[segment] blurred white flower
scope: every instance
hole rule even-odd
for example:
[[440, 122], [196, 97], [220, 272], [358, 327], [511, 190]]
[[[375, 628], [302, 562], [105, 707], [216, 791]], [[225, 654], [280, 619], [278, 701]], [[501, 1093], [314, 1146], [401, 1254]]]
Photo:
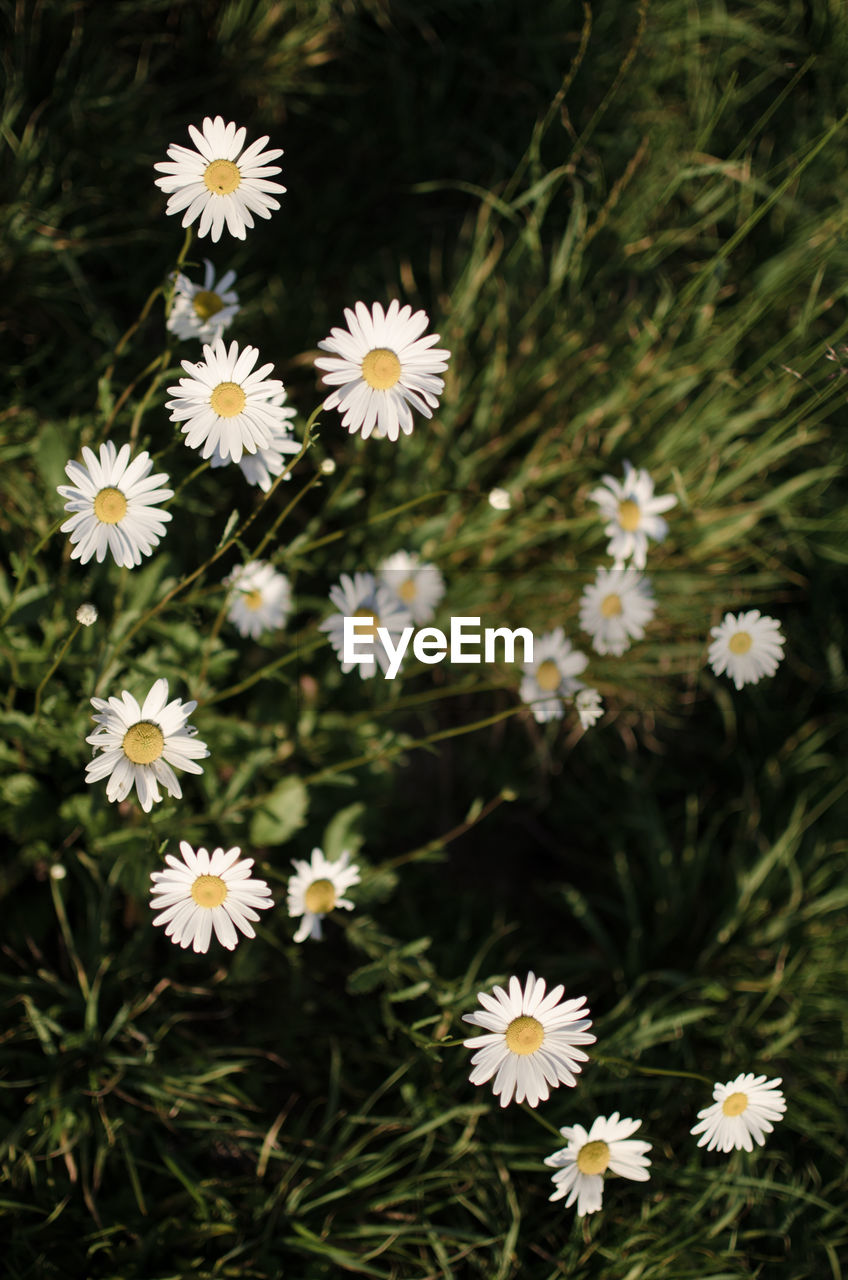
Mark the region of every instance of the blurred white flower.
[[520, 698], [529, 705], [537, 722], [542, 723], [552, 719], [561, 719], [564, 713], [563, 699], [576, 692], [582, 687], [582, 683], [576, 678], [585, 668], [588, 662], [586, 655], [574, 649], [570, 641], [566, 639], [562, 626], [535, 639], [533, 649], [534, 661], [523, 667], [525, 673], [520, 686]]
[[625, 460], [623, 482], [607, 474], [602, 479], [602, 485], [589, 494], [590, 499], [598, 504], [602, 515], [608, 522], [604, 531], [610, 540], [607, 550], [614, 558], [616, 567], [620, 567], [631, 558], [635, 569], [645, 569], [648, 538], [661, 542], [665, 537], [669, 527], [660, 514], [676, 505], [677, 499], [672, 495], [654, 498], [654, 482], [646, 469], [635, 470], [629, 462]]
[[416, 625], [427, 622], [434, 616], [436, 606], [444, 595], [445, 587], [441, 573], [435, 565], [423, 563], [418, 555], [400, 550], [383, 561], [379, 567], [379, 577], [382, 584], [392, 592], [402, 606], [407, 609]]
[[497, 488], [492, 489], [488, 496], [489, 505], [494, 509], [500, 511], [505, 511], [510, 509], [512, 504], [510, 493], [505, 488]]
[[649, 580], [633, 568], [599, 569], [594, 583], [586, 586], [581, 597], [579, 615], [580, 627], [592, 636], [593, 648], [600, 654], [612, 654], [619, 656], [629, 648], [632, 640], [644, 638], [644, 628], [652, 619], [656, 607]]
[[727, 673], [739, 690], [747, 683], [756, 683], [764, 676], [773, 675], [782, 659], [785, 640], [777, 620], [760, 614], [757, 609], [735, 615], [727, 613], [719, 626], [711, 628], [710, 633], [714, 638], [708, 650], [709, 661], [716, 674]]
[[603, 704], [601, 696], [597, 690], [589, 686], [578, 691], [574, 698], [575, 705], [581, 725], [584, 730], [592, 727], [603, 714]]
[[204, 343], [211, 343], [227, 329], [239, 311], [238, 296], [231, 288], [237, 274], [231, 270], [226, 272], [216, 284], [215, 270], [209, 259], [204, 259], [205, 267], [203, 284], [194, 284], [182, 273], [176, 273], [174, 292], [170, 314], [167, 321], [167, 329], [183, 340], [197, 339]]
[[84, 602], [78, 608], [76, 612], [76, 620], [83, 626], [88, 627], [92, 625], [96, 622], [99, 615], [96, 606], [90, 602]]
[[293, 939], [297, 944], [309, 937], [320, 940], [322, 936], [321, 922], [326, 914], [339, 907], [349, 910], [354, 909], [354, 903], [343, 896], [344, 892], [361, 880], [358, 865], [349, 864], [350, 855], [346, 850], [335, 860], [328, 860], [319, 848], [314, 848], [309, 862], [294, 859], [295, 874], [289, 878], [287, 893], [287, 903], [290, 917], [303, 917]]
[[[330, 641], [341, 662], [341, 670], [346, 674], [358, 667], [362, 679], [376, 675], [377, 664], [385, 674], [390, 664], [390, 658], [377, 634], [378, 627], [386, 628], [393, 640], [411, 623], [411, 614], [392, 592], [378, 582], [373, 574], [357, 572], [351, 577], [342, 573], [339, 585], [330, 588], [330, 598], [339, 610], [319, 625], [319, 630], [326, 631]], [[375, 657], [355, 662], [344, 662], [344, 618], [371, 619], [370, 632], [360, 623], [358, 643], [362, 644], [371, 638]]]
[[267, 562], [255, 561], [235, 568], [224, 580], [230, 587], [228, 618], [243, 636], [257, 638], [265, 631], [283, 627], [291, 608], [291, 593], [288, 578]]

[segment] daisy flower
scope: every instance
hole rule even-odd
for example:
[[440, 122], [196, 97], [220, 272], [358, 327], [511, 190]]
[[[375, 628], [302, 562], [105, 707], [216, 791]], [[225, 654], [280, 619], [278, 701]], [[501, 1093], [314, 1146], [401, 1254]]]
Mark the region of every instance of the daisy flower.
[[603, 714], [603, 705], [601, 696], [595, 688], [587, 687], [578, 691], [574, 698], [574, 702], [582, 728], [585, 730], [593, 726]]
[[582, 685], [575, 677], [584, 670], [588, 662], [586, 655], [573, 649], [571, 642], [565, 638], [563, 628], [558, 627], [535, 640], [533, 649], [534, 661], [523, 667], [525, 673], [520, 686], [520, 697], [526, 703], [530, 704], [535, 720], [540, 723], [561, 718], [565, 712], [562, 699], [576, 692]]
[[643, 639], [645, 626], [652, 620], [655, 610], [655, 602], [649, 581], [633, 568], [599, 569], [594, 583], [587, 585], [581, 596], [579, 618], [581, 628], [592, 636], [593, 649], [600, 654], [622, 655], [630, 646], [631, 640]]
[[185, 210], [181, 226], [187, 227], [200, 217], [197, 234], [201, 237], [211, 232], [213, 243], [219, 240], [225, 223], [231, 235], [242, 240], [246, 238], [246, 229], [253, 227], [253, 213], [263, 218], [270, 218], [272, 210], [281, 207], [271, 192], [285, 193], [286, 187], [268, 178], [280, 172], [280, 167], [269, 163], [283, 154], [282, 148], [262, 151], [269, 139], [267, 135], [258, 139], [245, 149], [246, 130], [217, 117], [205, 117], [201, 130], [190, 124], [188, 130], [197, 150], [174, 144], [167, 149], [169, 160], [155, 164], [154, 168], [166, 176], [155, 178], [155, 184], [170, 196], [165, 213], [171, 215]]
[[677, 499], [672, 495], [654, 498], [654, 482], [646, 469], [635, 470], [629, 462], [625, 460], [623, 482], [607, 475], [602, 478], [602, 484], [589, 494], [590, 499], [598, 504], [602, 515], [608, 522], [604, 531], [610, 541], [607, 548], [608, 554], [614, 556], [617, 568], [632, 557], [633, 566], [638, 569], [645, 569], [648, 538], [661, 542], [665, 537], [669, 527], [660, 514], [676, 505]]
[[92, 716], [98, 728], [85, 739], [94, 749], [94, 757], [86, 767], [86, 783], [92, 783], [108, 776], [107, 799], [113, 802], [125, 800], [135, 784], [141, 808], [147, 813], [161, 798], [157, 784], [162, 783], [170, 796], [182, 798], [181, 786], [171, 766], [199, 775], [204, 770], [195, 762], [210, 755], [207, 745], [196, 737], [186, 721], [197, 705], [195, 701], [183, 703], [178, 698], [168, 703], [168, 681], [160, 678], [153, 685], [141, 706], [129, 692], [105, 700], [94, 697], [91, 701], [96, 713]]
[[131, 448], [127, 443], [118, 451], [112, 442], [100, 444], [99, 460], [87, 445], [82, 448], [83, 464], [70, 460], [64, 468], [72, 484], [59, 486], [57, 492], [66, 499], [65, 510], [73, 513], [60, 529], [69, 533], [73, 549], [70, 556], [85, 565], [94, 555], [98, 563], [103, 561], [108, 550], [118, 565], [129, 568], [140, 565], [143, 557], [149, 555], [166, 532], [165, 524], [172, 519], [171, 513], [158, 508], [155, 504], [174, 496], [174, 491], [159, 486], [170, 478], [164, 473], [151, 474], [154, 460], [143, 450], [131, 461]]
[[250, 453], [272, 446], [271, 427], [285, 421], [286, 413], [273, 400], [284, 390], [282, 381], [265, 377], [274, 367], [271, 362], [251, 372], [259, 356], [258, 348], [247, 346], [240, 352], [235, 340], [228, 349], [220, 338], [211, 345], [204, 345], [202, 362], [182, 361], [182, 367], [189, 375], [167, 391], [176, 398], [165, 404], [171, 411], [171, 421], [181, 423], [188, 447], [202, 448], [201, 457], [209, 458], [218, 451], [223, 459], [239, 462], [244, 451]]
[[393, 594], [409, 612], [414, 623], [419, 624], [429, 621], [434, 615], [435, 609], [445, 592], [444, 580], [436, 566], [422, 562], [416, 554], [400, 551], [384, 560], [379, 568], [379, 579]]
[[545, 1158], [545, 1163], [558, 1169], [552, 1176], [556, 1189], [548, 1199], [555, 1201], [567, 1196], [565, 1209], [577, 1202], [577, 1215], [582, 1216], [601, 1210], [604, 1175], [606, 1171], [635, 1181], [648, 1181], [650, 1162], [644, 1154], [651, 1149], [651, 1144], [640, 1140], [632, 1140], [632, 1135], [641, 1125], [641, 1120], [622, 1119], [617, 1112], [608, 1117], [597, 1117], [588, 1131], [579, 1125], [559, 1129], [568, 1145]]
[[549, 1086], [556, 1088], [561, 1083], [574, 1086], [583, 1061], [588, 1061], [588, 1055], [575, 1046], [596, 1042], [596, 1037], [587, 1030], [592, 1025], [584, 996], [559, 1003], [565, 988], [560, 984], [545, 996], [545, 979], [538, 979], [530, 972], [523, 992], [517, 976], [510, 977], [509, 993], [496, 986], [493, 995], [483, 992], [477, 994], [484, 1011], [461, 1015], [463, 1020], [485, 1029], [488, 1034], [464, 1041], [464, 1047], [478, 1049], [472, 1058], [471, 1084], [480, 1085], [494, 1077], [493, 1093], [500, 1096], [500, 1106], [505, 1108], [514, 1097], [520, 1104], [525, 1098], [532, 1107], [549, 1097]]
[[314, 848], [309, 862], [296, 859], [292, 860], [296, 873], [290, 877], [287, 890], [287, 904], [290, 917], [303, 917], [293, 939], [298, 943], [310, 937], [320, 940], [322, 936], [321, 922], [326, 914], [339, 907], [352, 911], [355, 903], [340, 895], [361, 880], [358, 865], [349, 864], [349, 854], [346, 850], [334, 861], [327, 860], [320, 848]]
[[[289, 421], [274, 422], [269, 428], [270, 444], [266, 447], [257, 448], [256, 453], [245, 453], [237, 464], [248, 482], [258, 486], [265, 494], [270, 490], [273, 478], [279, 476], [286, 467], [285, 457], [299, 453], [301, 446], [292, 437], [292, 427]], [[270, 397], [267, 404], [280, 409], [281, 417], [285, 419], [293, 418], [296, 411], [290, 407], [283, 407], [287, 393], [283, 391]], [[223, 455], [219, 445], [210, 458], [210, 468], [215, 469], [231, 464], [231, 458]], [[291, 480], [292, 472], [287, 471], [285, 481]]]
[[408, 435], [413, 431], [412, 407], [429, 419], [444, 387], [443, 379], [437, 375], [446, 369], [450, 351], [432, 348], [439, 340], [438, 333], [422, 336], [429, 322], [427, 314], [392, 300], [385, 314], [380, 303], [374, 303], [370, 311], [361, 301], [356, 303], [355, 310], [345, 309], [348, 329], [334, 328], [328, 338], [318, 343], [319, 348], [332, 353], [331, 358], [321, 357], [314, 361], [326, 384], [338, 387], [324, 402], [324, 409], [338, 408], [343, 415], [342, 424], [352, 434], [360, 431], [366, 440], [377, 427], [395, 442], [401, 430]]
[[88, 627], [94, 624], [99, 616], [97, 608], [92, 602], [84, 602], [78, 608], [76, 612], [76, 620], [83, 626]]
[[211, 343], [227, 329], [239, 311], [238, 296], [231, 288], [237, 274], [231, 270], [226, 272], [216, 284], [215, 270], [209, 259], [204, 259], [205, 271], [203, 284], [194, 284], [182, 273], [176, 273], [174, 291], [170, 313], [167, 320], [167, 329], [183, 340], [197, 339], [204, 343]]
[[165, 934], [184, 949], [191, 945], [195, 953], [207, 953], [213, 929], [218, 940], [227, 950], [234, 950], [239, 940], [237, 930], [249, 938], [256, 937], [250, 922], [259, 920], [258, 910], [272, 908], [271, 889], [265, 881], [250, 877], [253, 859], [239, 859], [240, 848], [216, 848], [211, 855], [202, 847], [195, 851], [187, 841], [180, 841], [183, 862], [171, 855], [165, 855], [170, 869], [151, 873], [151, 909], [160, 913], [152, 919], [155, 926], [166, 924]]
[[[339, 611], [320, 624], [318, 629], [327, 632], [331, 643], [341, 662], [341, 670], [347, 674], [357, 666], [362, 679], [376, 675], [377, 663], [385, 674], [390, 664], [390, 659], [377, 633], [379, 627], [385, 628], [394, 640], [411, 621], [411, 614], [395, 595], [377, 581], [372, 573], [356, 573], [351, 577], [342, 573], [340, 583], [330, 589], [330, 599]], [[357, 628], [357, 643], [361, 649], [371, 639], [376, 660], [369, 658], [356, 662], [344, 662], [344, 617], [372, 619], [370, 633], [363, 627]]]
[[489, 504], [494, 510], [501, 511], [505, 511], [510, 509], [512, 504], [511, 496], [507, 489], [496, 487], [489, 492], [488, 499]]
[[780, 1121], [786, 1108], [784, 1096], [778, 1087], [782, 1082], [781, 1078], [767, 1079], [765, 1075], [756, 1076], [746, 1073], [725, 1084], [716, 1083], [713, 1090], [714, 1103], [698, 1113], [699, 1122], [689, 1131], [694, 1135], [701, 1134], [698, 1147], [708, 1144], [707, 1151], [717, 1149], [725, 1153], [735, 1149], [753, 1150], [752, 1137], [760, 1146], [764, 1145], [765, 1134], [773, 1131], [772, 1121]]
[[779, 622], [771, 617], [761, 616], [757, 609], [735, 615], [727, 613], [719, 626], [711, 628], [710, 633], [714, 638], [709, 647], [708, 658], [715, 674], [727, 673], [739, 690], [745, 683], [756, 683], [764, 676], [773, 675], [782, 659], [785, 640], [780, 630]]
[[291, 608], [291, 593], [288, 578], [267, 562], [255, 561], [235, 568], [224, 580], [230, 587], [228, 618], [243, 636], [256, 639], [265, 631], [283, 627]]

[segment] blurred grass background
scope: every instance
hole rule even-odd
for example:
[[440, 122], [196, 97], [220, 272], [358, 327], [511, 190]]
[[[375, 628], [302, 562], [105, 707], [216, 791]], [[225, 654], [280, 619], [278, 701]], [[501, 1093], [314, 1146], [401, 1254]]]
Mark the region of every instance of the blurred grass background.
[[[227, 559], [113, 654], [127, 628], [214, 549], [232, 507], [246, 515], [258, 498], [234, 471], [206, 473], [178, 496], [170, 535], [140, 571], [72, 564], [62, 534], [38, 550], [0, 638], [3, 1018], [0, 1028], [0, 1210], [9, 1277], [377, 1277], [840, 1278], [846, 1270], [845, 1188], [845, 617], [839, 603], [845, 544], [846, 139], [848, 18], [838, 0], [579, 4], [566, 0], [284, 0], [4, 3], [0, 276], [6, 394], [0, 415], [2, 596], [60, 515], [64, 461], [100, 438], [122, 390], [138, 378], [110, 433], [121, 444], [137, 416], [140, 440], [179, 483], [193, 465], [142, 373], [164, 347], [161, 303], [117, 357], [114, 349], [180, 250], [151, 166], [205, 114], [222, 114], [285, 148], [282, 209], [245, 241], [195, 242], [189, 257], [236, 268], [243, 311], [230, 334], [274, 361], [303, 420], [320, 400], [314, 347], [358, 297], [423, 304], [453, 355], [441, 411], [397, 446], [351, 439], [325, 414], [317, 447], [257, 524], [264, 530], [326, 455], [338, 465], [288, 516], [273, 556], [295, 582], [294, 639], [249, 645], [213, 628]], [[627, 457], [679, 498], [668, 541], [648, 558], [659, 610], [645, 640], [621, 659], [591, 657], [587, 677], [603, 691], [609, 713], [590, 734], [517, 716], [417, 751], [409, 745], [514, 707], [516, 673], [432, 671], [389, 686], [342, 679], [331, 653], [309, 648], [332, 581], [407, 546], [437, 561], [449, 582], [444, 610], [544, 630], [561, 623], [578, 646], [577, 600], [606, 546], [588, 490]], [[461, 1030], [479, 988], [528, 968], [589, 997], [600, 1043], [576, 1091], [560, 1090], [533, 1115], [468, 1085], [468, 1051], [430, 1045]], [[193, 720], [213, 752], [204, 776], [146, 816], [82, 783], [94, 680], [139, 692], [160, 674], [200, 705]], [[273, 885], [279, 909], [233, 957], [184, 955], [149, 927], [148, 874], [180, 839], [244, 847]], [[655, 1164], [648, 1185], [608, 1182], [603, 1213], [582, 1223], [546, 1198], [557, 1126], [616, 1111], [642, 1117]], [[647, 1071], [692, 1072], [721, 1081], [749, 1068], [783, 1076], [789, 1111], [764, 1150], [728, 1158], [698, 1152], [688, 1130], [710, 1087]], [[353, 912], [319, 945], [294, 947], [283, 903], [289, 861], [319, 843], [330, 855], [351, 847], [368, 870]], [[708, 628], [728, 609], [752, 605], [782, 619], [788, 655], [775, 678], [739, 693], [704, 669]], [[76, 638], [35, 715], [34, 693], [89, 597], [102, 621]], [[511, 491], [512, 511], [493, 512], [485, 496], [495, 484]]]

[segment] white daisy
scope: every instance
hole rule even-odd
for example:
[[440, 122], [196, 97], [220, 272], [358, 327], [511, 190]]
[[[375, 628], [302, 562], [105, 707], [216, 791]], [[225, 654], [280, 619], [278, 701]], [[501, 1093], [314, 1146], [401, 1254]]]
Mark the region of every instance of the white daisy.
[[757, 1076], [744, 1072], [726, 1084], [716, 1083], [713, 1090], [714, 1103], [698, 1113], [699, 1122], [689, 1131], [694, 1135], [701, 1134], [698, 1147], [708, 1144], [707, 1151], [717, 1149], [725, 1153], [735, 1149], [753, 1150], [752, 1139], [762, 1146], [765, 1141], [765, 1134], [774, 1131], [772, 1122], [782, 1119], [786, 1104], [782, 1091], [776, 1087], [783, 1081], [780, 1077], [768, 1081], [765, 1075]]
[[285, 193], [286, 187], [268, 179], [281, 171], [280, 167], [269, 163], [283, 154], [282, 149], [262, 150], [269, 139], [267, 135], [258, 139], [245, 149], [246, 130], [217, 117], [205, 118], [201, 130], [190, 124], [188, 130], [197, 151], [173, 143], [167, 150], [169, 161], [156, 163], [154, 168], [167, 176], [155, 178], [155, 184], [170, 196], [165, 211], [169, 215], [185, 210], [181, 225], [186, 228], [200, 216], [198, 235], [202, 237], [211, 232], [212, 242], [218, 242], [225, 224], [232, 236], [244, 240], [248, 229], [254, 225], [252, 213], [268, 219], [280, 205], [270, 192]]
[[224, 580], [230, 586], [228, 618], [236, 627], [241, 635], [256, 639], [265, 631], [283, 627], [291, 608], [291, 592], [288, 579], [267, 562], [255, 561], [235, 568]]
[[320, 357], [315, 362], [317, 368], [328, 371], [321, 376], [326, 384], [339, 387], [324, 401], [324, 409], [338, 408], [343, 415], [342, 423], [352, 434], [360, 431], [366, 440], [377, 427], [393, 441], [398, 440], [399, 430], [408, 435], [413, 431], [412, 407], [430, 419], [445, 385], [437, 375], [446, 369], [451, 352], [432, 348], [439, 340], [438, 333], [421, 337], [429, 322], [427, 314], [392, 300], [385, 314], [380, 303], [374, 303], [370, 311], [361, 301], [356, 303], [355, 310], [345, 309], [348, 330], [333, 328], [330, 337], [318, 343], [319, 348], [333, 353], [332, 358]]
[[417, 554], [400, 551], [384, 560], [379, 567], [379, 576], [383, 585], [388, 588], [407, 610], [416, 624], [422, 624], [433, 618], [435, 609], [445, 592], [444, 580], [436, 566], [422, 562]]
[[151, 909], [160, 912], [153, 920], [154, 925], [166, 924], [165, 934], [184, 949], [191, 945], [195, 953], [207, 953], [213, 928], [218, 941], [227, 949], [233, 951], [239, 940], [237, 930], [249, 938], [256, 937], [250, 922], [259, 920], [258, 911], [272, 907], [271, 889], [265, 881], [250, 877], [253, 859], [239, 859], [240, 848], [234, 847], [226, 851], [219, 847], [210, 854], [202, 847], [195, 850], [185, 841], [180, 841], [183, 862], [171, 855], [165, 855], [170, 870], [151, 873]]
[[580, 627], [592, 636], [593, 649], [600, 654], [621, 655], [629, 648], [632, 640], [643, 638], [645, 627], [653, 617], [656, 606], [649, 580], [634, 569], [599, 569], [594, 583], [586, 586], [581, 597], [579, 615]]
[[95, 697], [90, 700], [97, 713], [92, 717], [99, 727], [85, 739], [94, 749], [93, 759], [86, 767], [86, 783], [92, 783], [108, 776], [107, 797], [112, 803], [126, 799], [134, 784], [143, 810], [148, 813], [161, 799], [157, 783], [162, 783], [170, 795], [181, 799], [181, 788], [172, 766], [198, 775], [204, 771], [195, 761], [209, 756], [209, 750], [186, 722], [197, 704], [194, 700], [183, 703], [177, 698], [168, 704], [168, 681], [160, 678], [154, 683], [141, 707], [129, 692], [105, 700]]
[[635, 470], [629, 462], [625, 460], [623, 482], [609, 475], [602, 477], [602, 485], [589, 494], [590, 499], [598, 504], [602, 514], [608, 521], [604, 531], [610, 539], [607, 549], [618, 567], [631, 558], [635, 569], [645, 569], [648, 538], [661, 542], [665, 537], [669, 527], [660, 514], [676, 505], [677, 499], [672, 495], [654, 498], [654, 482], [646, 469]]
[[589, 686], [578, 691], [574, 699], [575, 706], [581, 725], [584, 730], [592, 727], [603, 714], [603, 704], [601, 696], [597, 690]]
[[[394, 594], [376, 580], [372, 573], [356, 573], [351, 577], [342, 573], [339, 585], [330, 588], [330, 598], [339, 611], [320, 624], [319, 629], [327, 632], [331, 643], [341, 661], [341, 670], [347, 674], [357, 666], [362, 679], [376, 675], [377, 663], [384, 674], [388, 669], [391, 660], [377, 634], [378, 628], [385, 628], [394, 640], [412, 620], [410, 613]], [[366, 648], [368, 640], [372, 641], [374, 657], [356, 662], [343, 661], [344, 641], [344, 618], [371, 619], [370, 631], [361, 625], [357, 629], [357, 644], [360, 649]]]
[[596, 1037], [587, 1030], [592, 1025], [584, 996], [560, 1003], [564, 988], [561, 984], [545, 995], [545, 980], [537, 978], [530, 972], [523, 992], [517, 976], [510, 977], [509, 993], [496, 986], [493, 995], [483, 992], [477, 994], [484, 1011], [462, 1015], [463, 1020], [483, 1028], [489, 1033], [463, 1042], [465, 1047], [478, 1049], [472, 1058], [471, 1083], [480, 1085], [494, 1077], [493, 1093], [500, 1096], [500, 1105], [505, 1108], [514, 1097], [520, 1104], [525, 1098], [532, 1107], [549, 1097], [549, 1086], [556, 1088], [561, 1082], [573, 1086], [588, 1055], [574, 1046], [596, 1042]]
[[533, 648], [534, 660], [523, 667], [525, 673], [520, 686], [520, 696], [524, 702], [530, 704], [535, 720], [540, 723], [553, 719], [561, 719], [565, 711], [562, 699], [574, 693], [582, 687], [582, 683], [575, 678], [587, 666], [588, 658], [581, 652], [574, 650], [570, 641], [565, 638], [563, 627], [558, 627], [535, 640]]
[[714, 638], [709, 647], [708, 658], [715, 674], [727, 673], [739, 690], [745, 683], [756, 683], [764, 676], [773, 675], [782, 659], [785, 639], [781, 632], [779, 622], [771, 617], [761, 616], [757, 609], [735, 615], [727, 613], [719, 626], [711, 628], [710, 633]]
[[172, 519], [171, 513], [157, 508], [156, 504], [174, 496], [174, 491], [159, 486], [170, 478], [164, 473], [151, 474], [154, 460], [143, 450], [131, 461], [131, 447], [126, 443], [118, 452], [113, 442], [100, 444], [99, 460], [87, 445], [82, 448], [84, 464], [69, 460], [64, 470], [73, 484], [58, 486], [58, 493], [66, 499], [65, 510], [73, 513], [60, 529], [69, 533], [73, 549], [70, 556], [85, 565], [94, 555], [98, 563], [103, 561], [108, 550], [118, 565], [129, 568], [140, 565], [143, 557], [149, 555], [166, 532], [166, 523]]
[[495, 510], [504, 511], [511, 509], [512, 501], [509, 491], [503, 488], [497, 487], [490, 491], [488, 498], [489, 505]]
[[327, 860], [320, 848], [314, 848], [309, 862], [296, 859], [291, 860], [297, 872], [288, 880], [287, 903], [290, 917], [304, 917], [294, 936], [295, 943], [310, 937], [320, 940], [322, 936], [321, 921], [327, 913], [339, 907], [352, 911], [355, 903], [340, 895], [361, 880], [358, 865], [349, 864], [350, 854], [345, 850], [335, 861]]
[[616, 1111], [609, 1118], [597, 1116], [588, 1131], [579, 1125], [559, 1129], [568, 1145], [545, 1158], [545, 1164], [558, 1168], [552, 1176], [557, 1188], [548, 1199], [555, 1201], [567, 1196], [565, 1209], [577, 1202], [577, 1215], [582, 1216], [601, 1210], [604, 1176], [605, 1171], [636, 1181], [648, 1181], [650, 1162], [644, 1154], [651, 1149], [651, 1144], [640, 1140], [631, 1140], [631, 1136], [641, 1125], [641, 1120], [622, 1119]]
[[[266, 447], [257, 448], [256, 453], [245, 453], [237, 464], [248, 482], [259, 486], [263, 493], [267, 493], [272, 486], [272, 479], [280, 475], [286, 467], [285, 457], [299, 453], [301, 447], [292, 436], [292, 426], [290, 422], [284, 421], [272, 425], [269, 429], [271, 443]], [[283, 407], [287, 393], [283, 391], [269, 397], [268, 404], [279, 408], [283, 419], [294, 418], [296, 411], [290, 407]], [[210, 459], [210, 467], [214, 469], [231, 464], [231, 458], [223, 456], [219, 445]], [[292, 472], [287, 471], [285, 481], [291, 480]]]
[[226, 272], [216, 284], [215, 270], [209, 259], [204, 259], [205, 271], [203, 284], [193, 284], [183, 273], [177, 273], [171, 309], [167, 322], [167, 329], [183, 340], [197, 339], [204, 343], [210, 343], [223, 334], [239, 311], [238, 294], [230, 288], [236, 279], [236, 273], [231, 270]]
[[271, 362], [251, 372], [259, 356], [258, 348], [247, 346], [240, 352], [237, 342], [232, 342], [228, 350], [221, 339], [216, 339], [213, 345], [204, 345], [202, 362], [182, 361], [182, 367], [190, 376], [167, 390], [175, 398], [165, 404], [171, 411], [171, 421], [180, 422], [188, 447], [202, 448], [201, 457], [209, 458], [218, 451], [223, 459], [239, 462], [244, 451], [250, 453], [273, 446], [272, 426], [283, 424], [287, 415], [275, 400], [284, 389], [281, 380], [265, 377], [274, 367]]
[[97, 608], [92, 602], [85, 602], [78, 607], [76, 614], [76, 620], [83, 626], [88, 627], [94, 624], [99, 616]]

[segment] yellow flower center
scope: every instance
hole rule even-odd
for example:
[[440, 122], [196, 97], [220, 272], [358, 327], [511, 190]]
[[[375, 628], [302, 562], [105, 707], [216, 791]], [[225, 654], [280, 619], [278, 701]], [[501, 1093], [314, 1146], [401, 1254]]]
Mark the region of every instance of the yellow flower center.
[[243, 594], [243, 601], [246, 607], [252, 611], [258, 610], [262, 605], [262, 594], [257, 588]]
[[334, 908], [336, 901], [336, 891], [333, 882], [325, 877], [314, 881], [307, 889], [304, 896], [306, 910], [315, 914], [325, 914]]
[[101, 523], [112, 524], [117, 524], [123, 519], [127, 511], [127, 499], [120, 489], [113, 487], [107, 487], [100, 490], [96, 495], [94, 501], [94, 514]]
[[216, 196], [223, 196], [231, 193], [239, 187], [241, 180], [241, 174], [237, 165], [232, 161], [220, 159], [210, 163], [205, 170], [203, 180], [208, 190]]
[[640, 508], [636, 502], [632, 500], [622, 500], [618, 506], [618, 518], [620, 526], [626, 531], [634, 531], [639, 527], [641, 516]]
[[608, 1144], [603, 1141], [591, 1141], [582, 1146], [577, 1156], [577, 1166], [580, 1172], [587, 1175], [603, 1174], [609, 1165], [610, 1151]]
[[201, 321], [206, 321], [223, 309], [224, 303], [218, 294], [213, 291], [202, 290], [195, 295], [192, 301], [193, 308]]
[[375, 641], [378, 639], [377, 632], [378, 627], [382, 626], [379, 616], [368, 610], [360, 609], [355, 612], [354, 617], [358, 619], [369, 619], [372, 624], [369, 628], [357, 627], [357, 636], [363, 638], [369, 638]]
[[611, 593], [602, 600], [600, 607], [600, 611], [603, 617], [608, 618], [619, 616], [622, 612], [621, 597], [615, 593]]
[[214, 875], [201, 875], [194, 880], [191, 887], [191, 895], [198, 906], [211, 909], [220, 906], [227, 896], [228, 892], [227, 885], [221, 877]]
[[507, 1047], [512, 1053], [523, 1056], [531, 1054], [538, 1050], [544, 1041], [544, 1029], [542, 1025], [536, 1018], [529, 1016], [521, 1016], [512, 1020], [507, 1027], [505, 1035]]
[[152, 721], [141, 721], [131, 726], [124, 735], [122, 746], [125, 755], [133, 764], [147, 765], [158, 759], [162, 754], [164, 747], [164, 736], [159, 726]]
[[417, 588], [414, 578], [410, 577], [403, 581], [397, 591], [398, 596], [406, 603], [410, 603], [416, 598], [417, 592]]
[[752, 638], [750, 634], [744, 631], [740, 631], [731, 636], [728, 642], [728, 647], [733, 654], [740, 655], [746, 654], [750, 649], [752, 645]]
[[723, 1113], [728, 1116], [737, 1116], [744, 1112], [748, 1105], [748, 1098], [746, 1094], [742, 1092], [735, 1092], [726, 1097], [723, 1101], [722, 1106]]
[[558, 688], [562, 678], [559, 669], [553, 660], [547, 659], [541, 663], [536, 672], [536, 679], [537, 683], [542, 690], [547, 692], [552, 691]]
[[362, 362], [362, 376], [371, 388], [380, 390], [394, 387], [401, 375], [401, 364], [396, 354], [389, 349], [377, 348], [367, 353]]
[[246, 403], [246, 396], [241, 386], [233, 382], [222, 382], [215, 387], [211, 394], [210, 403], [213, 410], [218, 416], [225, 418], [232, 418], [241, 413]]

